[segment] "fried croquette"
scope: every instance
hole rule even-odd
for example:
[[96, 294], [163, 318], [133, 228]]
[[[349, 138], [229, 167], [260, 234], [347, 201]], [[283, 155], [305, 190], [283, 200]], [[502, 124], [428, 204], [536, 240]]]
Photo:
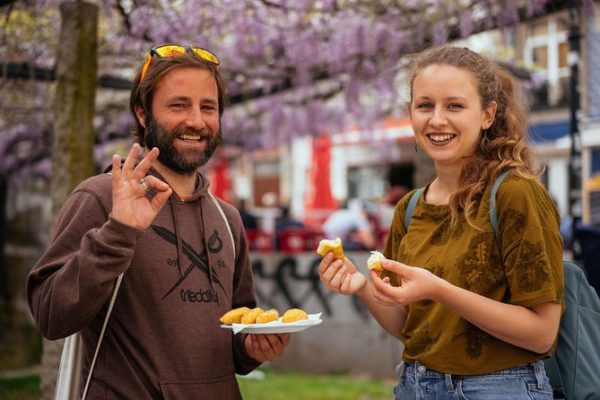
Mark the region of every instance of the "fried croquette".
[[303, 310], [295, 308], [293, 308], [288, 310], [283, 314], [282, 318], [282, 322], [287, 323], [295, 322], [300, 320], [304, 320], [308, 319], [308, 317], [307, 313]]
[[317, 249], [317, 253], [322, 256], [325, 256], [327, 253], [332, 252], [335, 259], [344, 259], [343, 245], [341, 240], [338, 236], [336, 239], [323, 239], [320, 241]]
[[230, 325], [234, 323], [240, 323], [242, 317], [246, 312], [250, 311], [250, 308], [246, 307], [240, 307], [231, 310], [226, 313], [220, 318], [220, 322], [224, 324]]
[[256, 321], [257, 316], [265, 310], [261, 309], [263, 308], [257, 307], [250, 310], [243, 314], [241, 318], [241, 323], [244, 324], [254, 324]]
[[256, 323], [266, 323], [277, 320], [279, 317], [279, 312], [275, 309], [270, 309], [259, 314], [256, 318]]
[[381, 252], [377, 251], [371, 251], [371, 254], [367, 260], [367, 267], [372, 270], [382, 272], [383, 270], [381, 263], [385, 258], [383, 254]]

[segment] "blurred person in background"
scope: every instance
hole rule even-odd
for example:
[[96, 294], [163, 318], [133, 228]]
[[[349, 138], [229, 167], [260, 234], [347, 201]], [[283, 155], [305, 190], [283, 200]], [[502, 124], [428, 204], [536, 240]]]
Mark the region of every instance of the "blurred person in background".
[[373, 229], [368, 217], [365, 209], [360, 201], [350, 202], [345, 204], [339, 209], [330, 214], [325, 221], [322, 228], [326, 236], [331, 239], [338, 237], [342, 240], [344, 248], [350, 250], [371, 250], [375, 249], [377, 244]]

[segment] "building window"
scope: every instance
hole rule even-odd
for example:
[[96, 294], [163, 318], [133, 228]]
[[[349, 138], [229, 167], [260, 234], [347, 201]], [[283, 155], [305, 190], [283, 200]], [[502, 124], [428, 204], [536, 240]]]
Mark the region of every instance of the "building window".
[[550, 107], [565, 107], [568, 99], [568, 86], [566, 90], [563, 82], [568, 81], [570, 72], [568, 62], [569, 47], [568, 42], [568, 28], [560, 15], [546, 18], [531, 24], [528, 30], [529, 36], [525, 39], [524, 52], [523, 56], [525, 63], [531, 67], [538, 79], [546, 82], [546, 89], [543, 93], [543, 98], [537, 100], [543, 104], [534, 104], [531, 108]]

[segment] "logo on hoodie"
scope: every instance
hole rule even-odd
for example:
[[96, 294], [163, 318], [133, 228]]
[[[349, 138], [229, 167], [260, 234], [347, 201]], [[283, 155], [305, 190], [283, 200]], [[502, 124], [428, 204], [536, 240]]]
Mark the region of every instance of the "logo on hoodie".
[[[186, 268], [181, 270], [182, 274], [162, 298], [163, 300], [167, 297], [183, 284], [192, 271], [197, 269], [206, 275], [211, 284], [211, 288], [203, 291], [192, 291], [182, 288], [181, 293], [182, 299], [194, 302], [215, 302], [219, 304], [218, 296], [214, 288], [215, 283], [225, 292], [225, 288], [221, 282], [215, 269], [211, 266], [207, 252], [203, 249], [197, 251], [188, 243], [184, 240], [180, 240], [183, 253], [180, 257], [185, 255], [190, 263]], [[176, 247], [178, 246], [178, 240], [176, 234], [164, 227], [156, 225], [151, 225], [151, 228], [163, 239]], [[214, 253], [219, 253], [223, 248], [223, 241], [220, 237], [218, 231], [214, 230], [208, 239], [206, 247], [209, 252]], [[180, 267], [183, 267], [181, 260]]]

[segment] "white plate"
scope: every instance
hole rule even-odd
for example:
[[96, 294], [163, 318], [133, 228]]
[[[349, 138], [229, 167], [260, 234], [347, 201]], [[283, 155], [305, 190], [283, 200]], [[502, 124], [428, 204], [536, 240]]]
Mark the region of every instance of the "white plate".
[[267, 323], [261, 324], [243, 324], [221, 325], [222, 328], [227, 329], [232, 329], [234, 334], [236, 334], [241, 332], [251, 334], [269, 334], [288, 333], [299, 332], [311, 327], [321, 324], [322, 320], [320, 319], [321, 313], [316, 314], [310, 314], [309, 319], [288, 323], [281, 322], [281, 319]]

